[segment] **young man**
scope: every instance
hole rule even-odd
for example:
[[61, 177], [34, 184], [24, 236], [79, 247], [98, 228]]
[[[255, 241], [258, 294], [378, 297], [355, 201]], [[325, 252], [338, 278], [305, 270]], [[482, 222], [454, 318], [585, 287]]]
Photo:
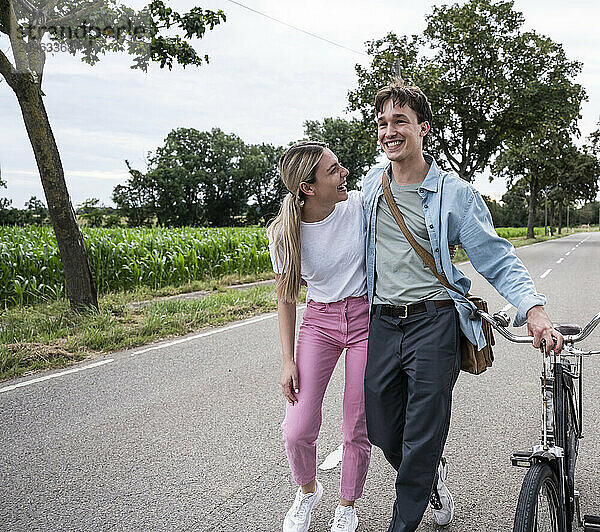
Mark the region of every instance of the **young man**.
[[[481, 349], [485, 343], [480, 321], [468, 319], [473, 306], [464, 297], [472, 283], [451, 262], [449, 246], [462, 244], [472, 264], [517, 310], [514, 326], [526, 323], [536, 349], [545, 339], [548, 352], [555, 343], [557, 352], [562, 348], [562, 337], [553, 327], [544, 309], [546, 298], [536, 292], [533, 281], [509, 242], [497, 236], [488, 210], [480, 195], [470, 184], [453, 174], [440, 171], [432, 157], [422, 152], [429, 131], [432, 115], [428, 100], [418, 87], [407, 86], [398, 81], [378, 91], [375, 101], [379, 143], [389, 160], [388, 164], [373, 168], [365, 178], [363, 185], [365, 219], [367, 230], [367, 278], [371, 316], [365, 384], [367, 426], [370, 441], [381, 448], [390, 464], [397, 470], [396, 499], [388, 532], [409, 532], [417, 529], [429, 500], [438, 524], [447, 525], [453, 517], [453, 499], [444, 484], [443, 449], [449, 428], [452, 392], [460, 367], [460, 330]], [[416, 241], [433, 255], [438, 270], [457, 291], [446, 290], [405, 238], [392, 215], [383, 194], [382, 178], [388, 180], [394, 199]]]

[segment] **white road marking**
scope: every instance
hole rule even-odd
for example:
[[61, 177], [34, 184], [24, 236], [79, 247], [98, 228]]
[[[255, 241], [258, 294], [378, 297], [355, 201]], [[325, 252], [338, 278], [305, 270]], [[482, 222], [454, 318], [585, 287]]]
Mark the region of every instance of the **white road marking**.
[[572, 250], [569, 251], [574, 251], [575, 250], [577, 246], [576, 246], [570, 249]]
[[561, 257], [560, 259], [555, 262], [558, 264], [559, 264], [563, 262], [564, 261], [564, 257]]
[[[227, 326], [183, 338], [173, 341], [145, 348], [132, 353], [131, 356], [139, 355], [144, 353], [169, 347], [185, 343], [194, 340], [214, 335], [215, 334], [228, 331], [233, 329], [263, 321], [277, 316], [277, 312], [271, 313], [232, 324], [232, 325]], [[298, 309], [304, 309], [307, 305], [298, 305]]]
[[114, 361], [114, 359], [107, 359], [98, 362], [83, 366], [81, 366], [71, 369], [37, 378], [27, 381], [23, 381], [6, 387], [0, 388], [0, 393], [10, 391], [22, 387], [41, 382], [54, 378], [62, 376], [69, 374], [78, 372], [100, 366]]
[[324, 470], [330, 470], [335, 468], [342, 460], [343, 444], [340, 444], [338, 448], [329, 454], [325, 459], [319, 466], [319, 469]]
[[565, 256], [566, 256], [570, 255], [571, 251], [567, 252], [566, 251]]
[[503, 312], [506, 312], [511, 309], [513, 305], [509, 303], [510, 304], [508, 304], [504, 307], [500, 310]]
[[540, 279], [542, 279], [546, 277], [552, 270], [553, 269], [549, 269], [544, 272], [544, 273], [540, 275]]

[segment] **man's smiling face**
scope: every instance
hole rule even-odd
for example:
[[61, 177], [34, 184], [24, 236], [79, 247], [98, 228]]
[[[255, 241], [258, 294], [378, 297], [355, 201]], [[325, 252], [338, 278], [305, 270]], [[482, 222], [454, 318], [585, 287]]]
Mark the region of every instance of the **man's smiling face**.
[[383, 105], [382, 111], [377, 114], [378, 140], [381, 146], [389, 160], [398, 162], [414, 156], [420, 156], [422, 150], [423, 138], [429, 130], [428, 122], [419, 123], [415, 111], [407, 104], [402, 106], [394, 105], [393, 99], [388, 99]]

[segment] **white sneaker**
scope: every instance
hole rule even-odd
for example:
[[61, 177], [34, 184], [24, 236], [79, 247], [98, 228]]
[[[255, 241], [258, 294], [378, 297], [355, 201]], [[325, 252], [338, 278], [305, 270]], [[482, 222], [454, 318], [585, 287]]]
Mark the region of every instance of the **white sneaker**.
[[437, 483], [432, 489], [429, 503], [433, 513], [436, 523], [441, 526], [447, 525], [452, 521], [454, 512], [454, 504], [452, 496], [444, 482], [447, 477], [448, 469], [446, 460], [443, 456], [438, 466], [438, 479]]
[[330, 520], [329, 524], [331, 527], [331, 532], [354, 532], [358, 525], [358, 518], [354, 507], [338, 505], [335, 512], [334, 518]]
[[288, 511], [284, 519], [283, 528], [283, 532], [308, 532], [311, 520], [311, 511], [320, 500], [323, 494], [323, 489], [321, 483], [317, 480], [315, 492], [311, 493], [303, 494], [301, 488], [298, 488], [295, 500], [292, 506]]

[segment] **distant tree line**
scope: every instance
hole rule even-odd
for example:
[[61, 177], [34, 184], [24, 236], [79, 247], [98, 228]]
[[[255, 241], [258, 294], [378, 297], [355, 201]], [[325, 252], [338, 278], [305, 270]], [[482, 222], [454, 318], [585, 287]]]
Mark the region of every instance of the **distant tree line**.
[[[12, 201], [4, 197], [0, 197], [0, 225], [28, 225], [48, 223], [48, 210], [42, 201], [33, 196], [24, 204], [25, 209], [19, 209], [12, 206]], [[0, 178], [0, 188], [6, 188], [6, 182]]]
[[12, 202], [4, 198], [0, 198], [0, 225], [17, 225], [21, 226], [28, 225], [40, 225], [49, 223], [48, 210], [42, 201], [33, 196], [25, 204], [23, 209], [19, 209], [12, 206]]
[[[201, 131], [191, 128], [179, 128], [169, 132], [164, 144], [148, 157], [146, 173], [134, 168], [126, 161], [130, 176], [127, 182], [114, 188], [113, 200], [129, 225], [202, 226], [224, 226], [265, 224], [277, 214], [282, 200], [287, 191], [279, 176], [277, 164], [286, 147], [267, 144], [248, 144], [234, 134], [228, 134], [216, 128], [209, 131]], [[327, 142], [350, 172], [348, 182], [349, 188], [354, 188], [368, 166], [375, 162], [375, 145], [369, 153], [362, 149], [355, 133], [358, 122], [335, 118], [327, 118], [322, 121], [306, 121], [305, 126], [306, 138]]]
[[[576, 227], [582, 225], [598, 225], [599, 220], [600, 202], [596, 201], [589, 202], [579, 206], [548, 202], [546, 213], [545, 202], [542, 201], [536, 211], [534, 219], [534, 227], [544, 227], [547, 220], [547, 226], [552, 233], [561, 233], [564, 227]], [[488, 196], [483, 196], [492, 216], [495, 227], [527, 227], [529, 216], [529, 197], [519, 185], [513, 185], [502, 197], [500, 202]]]
[[[129, 167], [130, 177], [126, 184], [115, 187], [113, 197], [117, 207], [104, 206], [98, 198], [89, 198], [76, 207], [77, 219], [88, 227], [141, 226], [161, 225], [168, 226], [202, 226], [263, 225], [277, 214], [282, 199], [287, 191], [278, 176], [277, 162], [285, 148], [267, 144], [249, 145], [234, 135], [228, 135], [217, 129], [204, 133], [193, 129], [179, 129], [171, 132], [161, 147], [149, 158], [150, 164], [146, 174]], [[349, 169], [348, 185], [350, 189], [356, 189], [366, 168], [374, 162], [374, 154], [362, 155], [358, 153], [352, 131], [361, 124], [338, 118], [327, 118], [322, 121], [306, 121], [305, 126], [305, 138], [325, 141], [339, 157], [341, 163]], [[542, 200], [537, 206], [534, 218], [534, 226], [544, 226], [546, 217], [551, 229], [584, 224], [598, 224], [600, 204], [597, 200], [582, 204], [551, 189], [546, 202]], [[511, 185], [499, 201], [484, 195], [496, 227], [524, 227], [529, 223], [530, 185], [525, 179], [519, 179]], [[49, 224], [48, 210], [42, 201], [32, 196], [23, 209], [14, 208], [10, 200], [0, 197], [0, 225]], [[238, 146], [235, 158], [230, 157], [230, 152], [218, 146]], [[187, 160], [190, 152], [211, 154], [194, 160]], [[194, 194], [190, 191], [209, 189], [210, 195]], [[193, 196], [199, 199], [194, 202], [189, 199]], [[0, 180], [0, 187], [6, 185]]]

